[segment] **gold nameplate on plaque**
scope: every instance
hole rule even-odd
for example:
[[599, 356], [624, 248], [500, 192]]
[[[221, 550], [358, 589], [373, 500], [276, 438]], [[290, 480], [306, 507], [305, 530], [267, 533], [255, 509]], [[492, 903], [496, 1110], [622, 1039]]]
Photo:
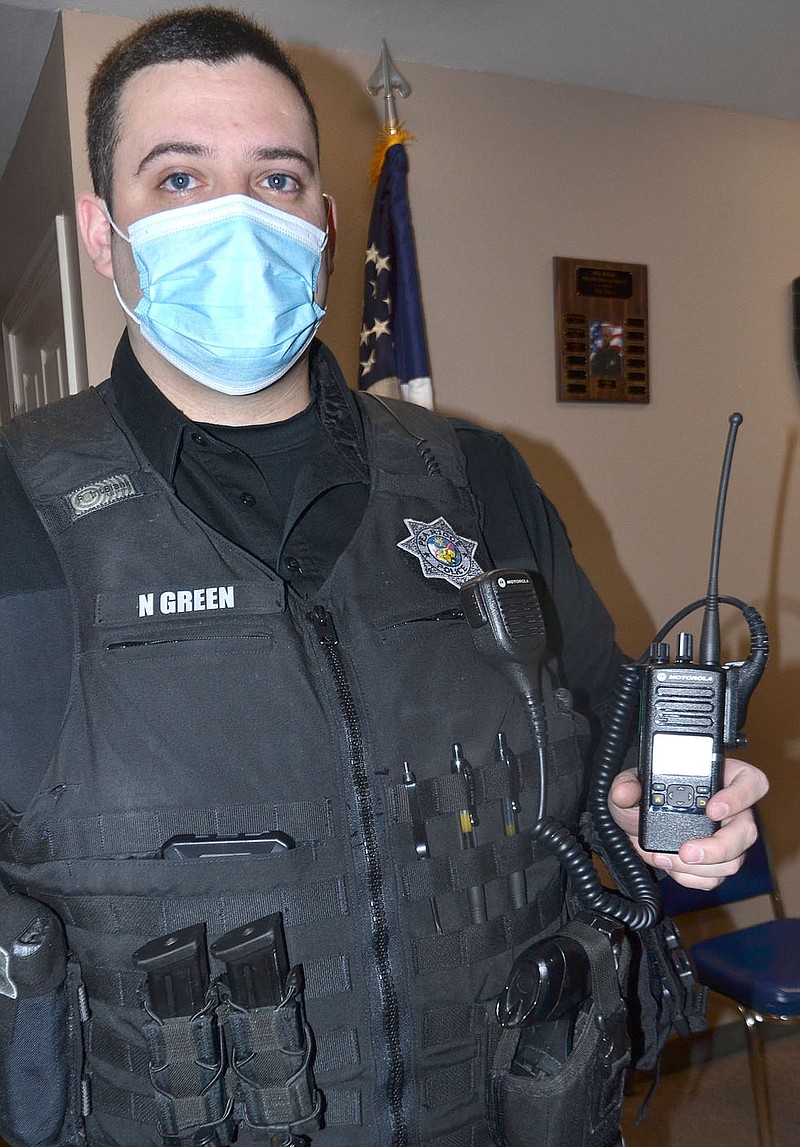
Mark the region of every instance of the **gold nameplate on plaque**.
[[646, 265], [554, 257], [554, 278], [557, 378], [558, 401], [649, 403], [649, 367]]

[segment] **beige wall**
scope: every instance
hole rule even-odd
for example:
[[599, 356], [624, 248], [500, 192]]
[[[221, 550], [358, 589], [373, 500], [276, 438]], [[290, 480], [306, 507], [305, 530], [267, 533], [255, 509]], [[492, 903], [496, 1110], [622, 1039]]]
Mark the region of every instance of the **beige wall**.
[[[800, 798], [800, 597], [794, 572], [799, 566], [800, 441], [798, 391], [791, 356], [790, 283], [800, 272], [800, 124], [563, 86], [409, 64], [402, 66], [414, 93], [400, 108], [417, 139], [411, 148], [411, 192], [438, 409], [471, 417], [508, 432], [563, 513], [581, 559], [612, 610], [624, 645], [637, 653], [672, 613], [704, 592], [713, 509], [729, 412], [744, 413], [730, 491], [720, 587], [765, 611], [773, 639], [773, 659], [751, 706], [749, 755], [769, 772], [774, 788], [765, 805], [789, 908], [800, 913], [800, 870], [794, 802]], [[560, 405], [554, 398], [552, 259], [555, 255], [645, 263], [649, 267], [652, 402], [637, 408]], [[363, 88], [375, 59], [297, 48], [321, 117], [327, 185], [340, 203], [340, 239], [332, 305], [323, 331], [353, 380], [357, 356], [363, 250], [370, 195], [366, 180], [378, 110]], [[84, 83], [92, 64], [131, 22], [65, 11], [64, 40], [76, 187], [88, 186], [80, 139]], [[83, 264], [91, 378], [104, 376], [121, 321], [110, 289]], [[743, 625], [725, 617], [725, 656], [742, 656]]]

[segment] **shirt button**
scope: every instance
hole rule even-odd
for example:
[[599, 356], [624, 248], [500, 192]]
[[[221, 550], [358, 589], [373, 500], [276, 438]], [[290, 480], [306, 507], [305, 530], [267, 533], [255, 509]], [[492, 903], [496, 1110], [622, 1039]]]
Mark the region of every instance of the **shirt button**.
[[204, 438], [200, 433], [196, 432], [192, 432], [191, 437], [192, 441], [196, 444], [200, 446], [204, 445]]
[[241, 505], [247, 508], [256, 504], [256, 497], [251, 493], [245, 491], [240, 494], [239, 499]]
[[302, 567], [299, 559], [295, 557], [288, 557], [285, 562], [286, 568], [293, 573], [297, 573], [301, 572]]

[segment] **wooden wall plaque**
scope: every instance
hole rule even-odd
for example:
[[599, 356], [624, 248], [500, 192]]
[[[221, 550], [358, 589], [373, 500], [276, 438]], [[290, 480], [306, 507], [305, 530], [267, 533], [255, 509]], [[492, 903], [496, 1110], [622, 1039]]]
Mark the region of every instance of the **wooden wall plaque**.
[[558, 401], [586, 402], [649, 403], [649, 363], [646, 265], [615, 263], [594, 260], [554, 257], [554, 280], [557, 381]]

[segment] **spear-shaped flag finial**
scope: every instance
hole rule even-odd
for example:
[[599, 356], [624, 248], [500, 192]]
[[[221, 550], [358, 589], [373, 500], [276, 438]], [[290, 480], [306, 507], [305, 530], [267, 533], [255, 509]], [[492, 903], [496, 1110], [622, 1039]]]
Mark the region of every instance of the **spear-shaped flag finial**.
[[396, 113], [394, 96], [396, 92], [402, 99], [410, 95], [411, 87], [395, 66], [384, 39], [382, 46], [380, 58], [375, 69], [369, 78], [366, 85], [368, 92], [373, 96], [383, 93], [385, 111], [384, 118], [384, 126], [392, 134], [396, 134], [398, 130], [398, 119]]

